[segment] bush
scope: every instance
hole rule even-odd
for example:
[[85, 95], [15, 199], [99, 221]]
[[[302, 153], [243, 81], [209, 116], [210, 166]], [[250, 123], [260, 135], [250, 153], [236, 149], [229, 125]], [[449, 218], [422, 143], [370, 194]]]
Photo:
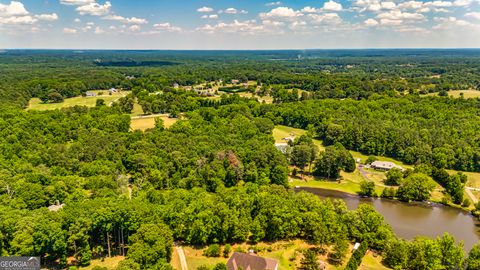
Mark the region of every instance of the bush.
[[224, 247], [223, 252], [223, 257], [228, 258], [231, 251], [231, 246], [228, 244], [227, 243]]
[[364, 256], [365, 255], [368, 248], [368, 244], [365, 242], [363, 242], [359, 247], [357, 250], [355, 250], [346, 266], [345, 270], [357, 270], [360, 265]]
[[214, 270], [227, 270], [227, 267], [225, 263], [217, 263], [213, 269]]
[[221, 249], [219, 245], [217, 244], [211, 244], [203, 253], [203, 255], [207, 257], [220, 257], [221, 251]]
[[105, 267], [96, 266], [91, 269], [93, 270], [109, 270], [107, 269], [109, 268]]
[[197, 267], [197, 270], [210, 270], [210, 268], [208, 266], [204, 265], [199, 265], [201, 266]]
[[462, 207], [469, 207], [471, 203], [469, 199], [467, 198], [465, 198], [462, 203]]

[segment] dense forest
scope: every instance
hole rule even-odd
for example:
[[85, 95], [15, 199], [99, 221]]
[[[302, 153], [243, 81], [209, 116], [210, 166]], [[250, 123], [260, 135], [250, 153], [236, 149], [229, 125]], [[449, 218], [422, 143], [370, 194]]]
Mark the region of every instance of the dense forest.
[[[89, 51], [13, 51], [0, 53], [0, 255], [41, 255], [45, 267], [64, 268], [72, 256], [76, 265], [87, 266], [92, 259], [115, 255], [127, 255], [117, 269], [170, 269], [173, 242], [202, 246], [237, 243], [302, 239], [322, 249], [333, 246], [330, 256], [333, 262], [343, 262], [348, 242], [361, 242], [384, 257], [384, 265], [397, 269], [477, 269], [480, 264], [480, 245], [475, 246], [469, 254], [464, 253], [462, 244], [447, 234], [437, 239], [417, 238], [411, 241], [400, 240], [373, 207], [364, 205], [355, 210], [348, 210], [342, 201], [322, 200], [306, 192], [296, 193], [288, 188], [288, 175], [292, 164], [303, 170], [309, 165], [315, 176], [336, 179], [341, 171], [355, 171], [355, 162], [347, 149], [369, 154], [389, 156], [419, 166], [411, 173], [398, 176], [406, 179], [397, 196], [406, 201], [425, 199], [424, 194], [412, 195], [410, 186], [423, 181], [429, 186], [430, 177], [445, 187], [459, 205], [463, 200], [463, 175], [449, 176], [445, 169], [480, 172], [480, 98], [423, 97], [421, 93], [480, 88], [480, 56], [476, 50], [424, 50], [221, 52]], [[33, 96], [45, 102], [62, 102], [63, 98], [85, 95], [88, 90], [105, 90], [111, 88], [131, 90], [130, 94], [107, 106], [101, 102], [91, 108], [78, 106], [52, 111], [23, 110]], [[172, 85], [187, 86], [220, 81], [255, 82], [255, 87], [245, 87], [259, 96], [269, 95], [273, 98], [272, 105], [257, 101], [255, 97], [241, 97], [235, 94], [224, 94], [216, 100]], [[138, 102], [145, 114], [166, 113], [173, 117], [182, 114], [183, 118], [167, 129], [159, 119], [154, 127], [144, 132], [130, 130], [133, 102]], [[308, 133], [291, 143], [293, 151], [289, 157], [275, 148], [272, 131], [277, 124], [306, 129]], [[314, 137], [322, 140], [327, 147], [320, 153], [312, 141]], [[64, 206], [60, 211], [49, 211], [47, 206]]]

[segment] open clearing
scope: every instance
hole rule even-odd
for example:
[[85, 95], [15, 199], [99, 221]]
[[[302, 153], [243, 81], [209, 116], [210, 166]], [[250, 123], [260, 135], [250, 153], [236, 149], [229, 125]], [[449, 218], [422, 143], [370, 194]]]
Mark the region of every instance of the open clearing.
[[103, 91], [100, 90], [96, 91], [88, 91], [91, 92], [95, 92], [97, 93], [101, 92], [104, 94], [102, 95], [91, 97], [82, 97], [82, 96], [64, 99], [64, 102], [58, 103], [42, 103], [39, 98], [32, 98], [29, 102], [27, 110], [52, 110], [70, 107], [76, 106], [80, 106], [95, 107], [97, 99], [103, 99], [107, 105], [116, 100], [129, 94], [129, 91], [125, 91], [114, 93], [111, 95], [108, 94], [108, 91]]
[[[290, 178], [290, 186], [292, 187], [296, 186], [307, 187], [321, 188], [345, 192], [352, 194], [356, 194], [360, 189], [360, 183], [365, 180], [367, 180], [359, 171], [358, 167], [353, 173], [349, 173], [342, 171], [340, 174], [341, 177], [339, 182], [335, 181], [327, 180], [307, 175], [306, 174], [302, 180], [299, 176]], [[276, 143], [287, 142], [282, 139], [293, 135], [296, 137], [306, 134], [306, 130], [279, 125], [273, 129], [273, 136]], [[364, 171], [369, 181], [374, 181], [377, 194], [380, 195], [385, 187], [384, 182], [386, 178], [386, 173], [384, 172], [363, 168]], [[442, 187], [438, 184], [432, 193], [431, 200], [435, 202], [440, 202], [444, 196]], [[376, 156], [379, 161], [389, 161], [401, 166], [404, 168], [413, 168], [413, 167], [395, 159], [381, 156]], [[365, 163], [368, 157], [368, 156], [356, 151], [349, 151], [355, 159], [360, 159], [360, 163]], [[318, 140], [314, 140], [314, 143], [318, 146], [320, 151], [323, 151], [325, 148], [322, 141]], [[477, 174], [478, 176], [478, 185], [480, 185], [480, 174], [476, 173], [467, 173], [470, 180], [470, 175]], [[309, 171], [308, 167], [304, 170]]]
[[[450, 90], [452, 91], [448, 91], [449, 96], [456, 98], [458, 98], [460, 97], [460, 93], [463, 93], [465, 99], [466, 98], [479, 98], [480, 96], [480, 91], [478, 90]], [[438, 93], [429, 93], [428, 96], [438, 96]]]
[[131, 118], [131, 129], [134, 130], [139, 130], [144, 131], [148, 129], [156, 127], [155, 126], [155, 119], [157, 118], [161, 118], [164, 122], [164, 128], [168, 128], [174, 124], [178, 119], [179, 118], [171, 118], [166, 114], [158, 114], [160, 115], [156, 115], [136, 116]]
[[[279, 270], [291, 270], [298, 269], [300, 265], [300, 261], [302, 257], [302, 251], [313, 246], [301, 240], [293, 240], [291, 241], [281, 241], [273, 243], [258, 243], [255, 246], [258, 251], [256, 254], [263, 257], [277, 259], [279, 262]], [[216, 264], [221, 262], [226, 263], [228, 258], [219, 257], [217, 258], [211, 258], [203, 256], [203, 249], [187, 246], [189, 247], [183, 247], [187, 261], [188, 267], [189, 270], [193, 270], [203, 265], [207, 266], [211, 269]], [[374, 257], [371, 252], [368, 252], [363, 261], [359, 269], [369, 270], [372, 269], [389, 269], [381, 264], [381, 257]], [[253, 247], [244, 243], [232, 245], [232, 252], [239, 249], [246, 251]], [[352, 253], [347, 251], [347, 257], [343, 265], [337, 267], [332, 265], [327, 265], [327, 269], [334, 270], [339, 269], [343, 269]], [[321, 261], [326, 262], [327, 260], [327, 255], [321, 255], [319, 257]], [[351, 244], [348, 249], [351, 250], [353, 246]], [[178, 255], [174, 254], [174, 258], [178, 257]], [[178, 261], [174, 263], [178, 265]]]
[[86, 267], [79, 267], [79, 269], [86, 270], [90, 270], [97, 266], [102, 268], [104, 267], [110, 270], [111, 269], [115, 269], [119, 263], [121, 261], [125, 259], [125, 257], [121, 256], [114, 256], [112, 257], [107, 257], [102, 260], [98, 259], [96, 259], [92, 260], [90, 265]]

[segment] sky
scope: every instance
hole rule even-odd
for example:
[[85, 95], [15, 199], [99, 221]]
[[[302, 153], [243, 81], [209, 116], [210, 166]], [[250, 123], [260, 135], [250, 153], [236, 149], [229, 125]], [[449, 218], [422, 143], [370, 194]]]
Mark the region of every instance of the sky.
[[480, 48], [480, 0], [289, 0], [272, 2], [257, 0], [51, 0], [0, 0], [0, 49], [24, 48], [43, 49], [148, 49], [193, 50], [311, 49], [390, 48]]

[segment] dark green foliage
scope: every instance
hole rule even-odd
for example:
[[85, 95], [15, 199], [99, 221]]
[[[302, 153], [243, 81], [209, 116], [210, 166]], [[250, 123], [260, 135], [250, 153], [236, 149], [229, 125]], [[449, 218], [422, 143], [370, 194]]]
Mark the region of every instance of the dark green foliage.
[[136, 233], [130, 237], [130, 243], [129, 247], [128, 258], [139, 264], [143, 268], [147, 268], [155, 266], [159, 261], [163, 260], [168, 263], [171, 260], [172, 254], [173, 239], [172, 234], [168, 227], [162, 224], [142, 224]]
[[435, 240], [420, 237], [410, 242], [399, 240], [393, 241], [388, 245], [384, 254], [384, 263], [388, 266], [394, 269], [411, 269], [415, 270], [426, 269], [462, 269], [465, 255], [463, 249], [463, 244], [456, 244], [453, 238], [446, 233], [443, 237], [439, 237]]
[[385, 187], [382, 192], [381, 197], [383, 198], [394, 199], [392, 198], [396, 197], [396, 190], [395, 188], [391, 188]]
[[207, 257], [220, 257], [221, 253], [221, 249], [220, 245], [216, 244], [211, 244], [213, 245], [208, 246], [206, 250], [204, 250], [203, 255]]
[[301, 260], [301, 265], [299, 269], [304, 270], [320, 270], [320, 266], [319, 264], [317, 254], [312, 250], [308, 249], [303, 252], [303, 257]]
[[386, 174], [387, 180], [386, 178], [385, 184], [388, 185], [395, 186], [399, 186], [402, 182], [403, 178], [403, 174], [401, 170], [397, 168], [391, 168]]
[[230, 244], [226, 244], [223, 248], [223, 252], [222, 250], [223, 256], [224, 258], [228, 258], [230, 254], [231, 250], [231, 246]]
[[408, 202], [413, 201], [421, 201], [430, 199], [430, 193], [434, 190], [435, 184], [432, 179], [428, 176], [424, 174], [420, 173], [416, 173], [411, 175], [407, 177], [399, 188], [396, 195], [400, 200]]
[[340, 265], [344, 262], [346, 255], [348, 251], [348, 243], [346, 239], [340, 236], [340, 237], [336, 239], [334, 243], [333, 249], [328, 255], [328, 261], [334, 265]]
[[368, 249], [368, 243], [366, 242], [362, 242], [358, 248], [354, 251], [345, 268], [345, 270], [357, 270], [360, 265], [362, 261], [362, 260], [366, 253]]
[[227, 270], [227, 267], [225, 263], [218, 263], [214, 266], [213, 270]]
[[393, 157], [409, 164], [433, 164], [438, 167], [468, 171], [480, 171], [480, 163], [477, 162], [479, 150], [478, 142], [480, 134], [475, 131], [480, 129], [480, 118], [479, 113], [480, 99], [458, 99], [431, 97], [420, 97], [387, 98], [378, 96], [367, 100], [356, 100], [352, 99], [340, 100], [327, 99], [323, 100], [311, 100], [295, 103], [284, 103], [280, 105], [267, 107], [272, 120], [281, 117], [283, 125], [304, 128], [311, 124], [317, 128], [317, 135], [327, 144], [340, 143], [348, 149], [358, 151], [368, 155], [380, 155]]
[[477, 244], [473, 246], [473, 247], [470, 251], [466, 260], [466, 269], [469, 270], [473, 270], [480, 269], [480, 244]]
[[340, 175], [340, 171], [343, 170], [347, 172], [353, 172], [356, 166], [355, 161], [349, 151], [348, 151], [340, 145], [326, 147], [325, 151], [320, 153], [320, 155], [315, 164], [314, 175], [324, 177], [330, 179], [337, 179]]
[[375, 183], [370, 181], [362, 181], [360, 184], [360, 191], [357, 193], [362, 196], [373, 197], [377, 197], [377, 195], [375, 189]]

